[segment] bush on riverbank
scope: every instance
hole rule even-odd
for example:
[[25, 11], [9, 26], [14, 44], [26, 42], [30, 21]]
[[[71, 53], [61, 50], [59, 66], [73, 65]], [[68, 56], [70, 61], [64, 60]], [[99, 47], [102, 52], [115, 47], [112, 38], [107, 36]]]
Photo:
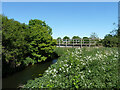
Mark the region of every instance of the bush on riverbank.
[[53, 59], [54, 57], [54, 50], [56, 43], [56, 42], [52, 37], [52, 29], [43, 21], [35, 19], [36, 20], [30, 20], [28, 25], [19, 22], [14, 20], [15, 19], [9, 19], [5, 16], [0, 15], [1, 18], [2, 16], [2, 56], [3, 72], [3, 76], [7, 74], [9, 73], [7, 72], [13, 72], [17, 71], [13, 69], [16, 69], [18, 67], [25, 66], [29, 64], [30, 63], [32, 64], [44, 61], [49, 59]]
[[77, 49], [78, 48], [72, 50], [72, 52], [68, 50], [67, 51], [64, 55], [60, 57], [56, 63], [52, 65], [48, 68], [43, 75], [43, 77], [35, 78], [35, 80], [29, 80], [25, 86], [23, 87], [26, 88], [69, 88], [73, 89], [78, 88], [115, 88], [120, 87], [118, 83], [118, 70], [117, 66], [118, 54], [117, 48], [87, 48]]

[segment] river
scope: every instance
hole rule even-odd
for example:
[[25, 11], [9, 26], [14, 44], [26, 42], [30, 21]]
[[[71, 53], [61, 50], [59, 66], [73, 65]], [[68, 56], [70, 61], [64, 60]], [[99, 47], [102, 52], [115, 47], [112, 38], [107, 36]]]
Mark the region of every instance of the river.
[[3, 90], [5, 88], [17, 88], [19, 86], [24, 84], [29, 80], [36, 78], [40, 76], [40, 74], [43, 74], [46, 69], [47, 71], [47, 69], [50, 65], [55, 63], [57, 60], [58, 59], [54, 59], [54, 60], [43, 62], [39, 64], [36, 64], [29, 66], [23, 70], [15, 73], [6, 77], [2, 79], [2, 86]]

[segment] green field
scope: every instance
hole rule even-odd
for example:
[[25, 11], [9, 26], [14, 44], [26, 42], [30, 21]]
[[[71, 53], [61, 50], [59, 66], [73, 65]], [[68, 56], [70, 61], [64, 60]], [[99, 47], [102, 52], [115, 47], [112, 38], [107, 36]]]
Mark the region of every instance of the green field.
[[25, 86], [24, 84], [24, 88], [69, 88], [73, 89], [78, 88], [117, 88], [119, 87], [118, 80], [118, 64], [117, 66], [118, 60], [118, 49], [116, 48], [73, 48], [69, 49], [57, 48], [55, 50], [59, 55], [60, 56], [57, 62], [49, 67], [48, 70], [46, 70], [42, 77], [36, 78], [33, 80], [29, 80]]

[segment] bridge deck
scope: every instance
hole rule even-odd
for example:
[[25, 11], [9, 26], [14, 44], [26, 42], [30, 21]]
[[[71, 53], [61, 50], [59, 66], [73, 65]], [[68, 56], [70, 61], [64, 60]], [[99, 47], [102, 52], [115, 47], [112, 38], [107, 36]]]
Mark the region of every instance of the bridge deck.
[[93, 46], [97, 45], [96, 44], [96, 40], [94, 39], [87, 39], [89, 40], [83, 39], [58, 39], [57, 42], [57, 46], [61, 47], [62, 46], [67, 46], [65, 47], [70, 46], [68, 47], [73, 46], [71, 47], [76, 46], [80, 46], [78, 47], [86, 46], [90, 46], [88, 47]]

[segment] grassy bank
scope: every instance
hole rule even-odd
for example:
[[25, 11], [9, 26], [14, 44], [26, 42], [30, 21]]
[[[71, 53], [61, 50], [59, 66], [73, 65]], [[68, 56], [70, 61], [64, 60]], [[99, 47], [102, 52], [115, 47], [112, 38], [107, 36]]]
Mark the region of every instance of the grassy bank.
[[[85, 48], [79, 49], [81, 48], [78, 48], [74, 49], [66, 50], [63, 55], [59, 58], [57, 62], [49, 67], [48, 70], [46, 70], [42, 77], [37, 78], [34, 80], [29, 80], [25, 86], [23, 87], [26, 88], [69, 88], [73, 89], [78, 88], [115, 88], [119, 87], [118, 82], [118, 70], [117, 66], [118, 54], [117, 48]], [[57, 48], [59, 52], [60, 54], [60, 50]], [[61, 51], [61, 52], [65, 50], [66, 49], [62, 50]]]
[[58, 56], [62, 56], [63, 55], [69, 50], [69, 51], [73, 51], [75, 49], [73, 48], [69, 48], [65, 47], [67, 48], [63, 47], [56, 47], [54, 50], [54, 51]]

